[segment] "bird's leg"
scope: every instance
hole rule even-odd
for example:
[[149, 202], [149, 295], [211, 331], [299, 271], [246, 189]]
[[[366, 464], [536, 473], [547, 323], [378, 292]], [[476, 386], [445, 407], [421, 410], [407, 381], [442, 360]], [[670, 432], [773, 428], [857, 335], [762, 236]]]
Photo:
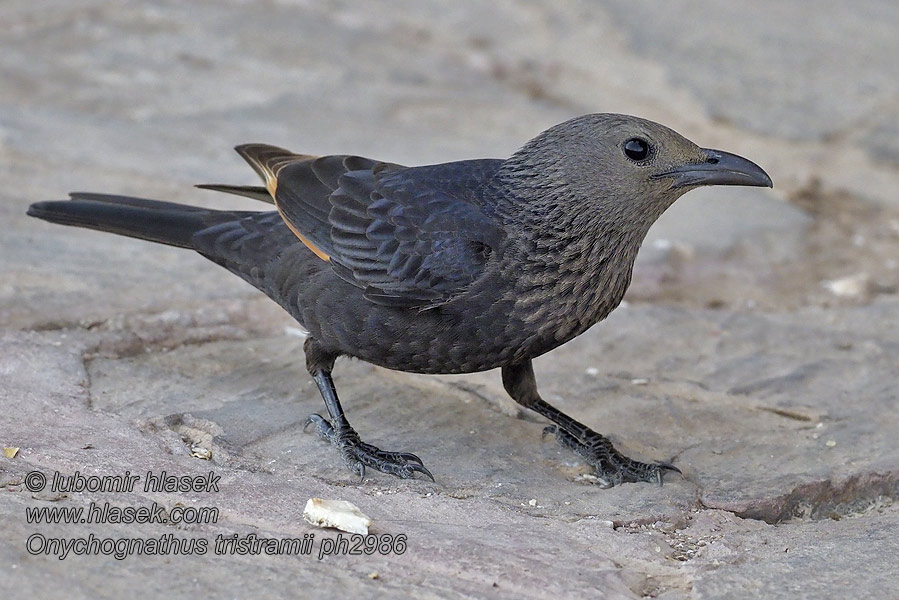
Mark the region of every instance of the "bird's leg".
[[596, 471], [601, 487], [610, 487], [625, 482], [657, 482], [661, 485], [664, 473], [669, 470], [680, 473], [679, 469], [668, 463], [656, 463], [652, 464], [636, 461], [618, 452], [607, 438], [565, 414], [543, 400], [537, 390], [536, 381], [531, 361], [525, 363], [502, 368], [502, 378], [505, 389], [516, 402], [548, 418], [555, 424], [544, 429], [544, 433], [555, 433], [560, 443], [584, 458]]
[[383, 451], [372, 445], [362, 442], [358, 434], [349, 423], [339, 401], [331, 375], [331, 370], [337, 356], [323, 352], [319, 344], [309, 337], [305, 344], [307, 367], [318, 387], [329, 414], [330, 421], [317, 414], [309, 415], [304, 424], [304, 430], [310, 425], [314, 425], [316, 431], [321, 438], [331, 442], [339, 450], [346, 465], [364, 479], [366, 467], [403, 478], [412, 478], [417, 471], [434, 480], [428, 469], [424, 467], [420, 458], [413, 453], [393, 452]]

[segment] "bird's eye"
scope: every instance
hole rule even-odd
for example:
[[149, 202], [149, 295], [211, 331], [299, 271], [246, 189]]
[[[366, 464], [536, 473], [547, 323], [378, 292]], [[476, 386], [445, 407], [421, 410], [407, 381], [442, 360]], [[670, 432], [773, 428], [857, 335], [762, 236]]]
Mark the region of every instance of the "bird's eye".
[[641, 161], [646, 160], [650, 153], [650, 147], [647, 141], [639, 138], [631, 138], [625, 142], [623, 149], [626, 156], [632, 160], [637, 161]]

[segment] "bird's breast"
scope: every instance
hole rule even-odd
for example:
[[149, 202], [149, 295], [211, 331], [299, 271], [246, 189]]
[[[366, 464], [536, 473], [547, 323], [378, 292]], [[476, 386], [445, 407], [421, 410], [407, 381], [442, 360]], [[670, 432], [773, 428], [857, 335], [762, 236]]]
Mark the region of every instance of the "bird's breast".
[[533, 248], [525, 252], [525, 257], [513, 258], [502, 272], [506, 283], [502, 287], [509, 290], [505, 301], [511, 306], [510, 313], [527, 336], [520, 342], [519, 354], [524, 358], [542, 354], [572, 339], [609, 315], [620, 303], [630, 283], [636, 247], [633, 252], [625, 252], [613, 243], [605, 246], [564, 244], [554, 251], [535, 253]]

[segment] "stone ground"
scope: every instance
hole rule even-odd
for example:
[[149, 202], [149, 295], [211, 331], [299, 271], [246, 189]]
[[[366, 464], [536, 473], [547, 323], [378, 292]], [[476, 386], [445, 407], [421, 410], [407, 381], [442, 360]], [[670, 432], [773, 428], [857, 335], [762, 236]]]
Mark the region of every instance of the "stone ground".
[[[15, 458], [0, 458], [0, 595], [5, 598], [217, 597], [506, 598], [897, 598], [899, 539], [899, 296], [899, 6], [890, 0], [849, 3], [762, 0], [753, 4], [617, 1], [453, 3], [453, 8], [418, 2], [119, 3], [108, 0], [5, 0], [0, 28], [0, 325], [0, 446], [20, 448]], [[507, 154], [548, 125], [595, 111], [628, 112], [664, 122], [701, 144], [750, 156], [773, 175], [775, 190], [709, 189], [683, 197], [654, 227], [642, 253], [626, 306], [580, 338], [535, 362], [544, 396], [641, 458], [674, 460], [685, 472], [659, 487], [629, 484], [603, 491], [592, 483], [583, 464], [541, 435], [542, 423], [505, 399], [497, 372], [455, 377], [427, 377], [391, 372], [356, 362], [340, 362], [335, 378], [352, 421], [368, 441], [421, 454], [438, 483], [372, 475], [359, 484], [327, 445], [300, 430], [305, 415], [322, 409], [289, 317], [238, 279], [191, 253], [94, 232], [52, 226], [24, 216], [28, 203], [78, 190], [111, 191], [212, 206], [258, 208], [255, 204], [190, 188], [196, 182], [254, 182], [231, 146], [260, 140], [311, 153], [351, 152], [411, 164]], [[302, 521], [303, 505], [312, 496], [350, 500], [373, 518], [372, 533], [409, 536], [404, 554], [347, 556], [181, 555], [127, 557], [31, 555], [25, 549], [28, 536], [213, 539], [219, 534], [276, 538], [337, 538]], [[151, 471], [188, 476], [213, 471], [222, 478], [218, 492], [28, 492], [26, 473], [108, 475]], [[217, 524], [28, 524], [26, 508], [88, 506], [92, 501], [120, 506], [216, 506]], [[212, 450], [210, 462], [191, 457], [191, 447]]]

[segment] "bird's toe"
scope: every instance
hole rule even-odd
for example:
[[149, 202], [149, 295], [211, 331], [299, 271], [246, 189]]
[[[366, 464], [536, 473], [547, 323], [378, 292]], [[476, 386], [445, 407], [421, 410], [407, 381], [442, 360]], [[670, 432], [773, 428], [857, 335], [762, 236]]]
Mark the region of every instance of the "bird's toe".
[[434, 481], [433, 475], [423, 464], [423, 460], [414, 453], [385, 451], [361, 441], [354, 429], [346, 423], [335, 428], [328, 420], [317, 414], [313, 414], [306, 419], [303, 426], [304, 431], [312, 424], [315, 428], [315, 432], [324, 440], [328, 441], [338, 449], [345, 465], [364, 480], [367, 467], [405, 479], [413, 478], [419, 473]]
[[681, 472], [678, 468], [667, 462], [646, 463], [629, 458], [617, 451], [609, 440], [600, 434], [591, 430], [580, 434], [581, 440], [566, 429], [552, 425], [544, 429], [543, 435], [555, 434], [560, 444], [584, 458], [595, 470], [598, 485], [604, 489], [627, 482], [657, 482], [661, 487], [666, 471]]

